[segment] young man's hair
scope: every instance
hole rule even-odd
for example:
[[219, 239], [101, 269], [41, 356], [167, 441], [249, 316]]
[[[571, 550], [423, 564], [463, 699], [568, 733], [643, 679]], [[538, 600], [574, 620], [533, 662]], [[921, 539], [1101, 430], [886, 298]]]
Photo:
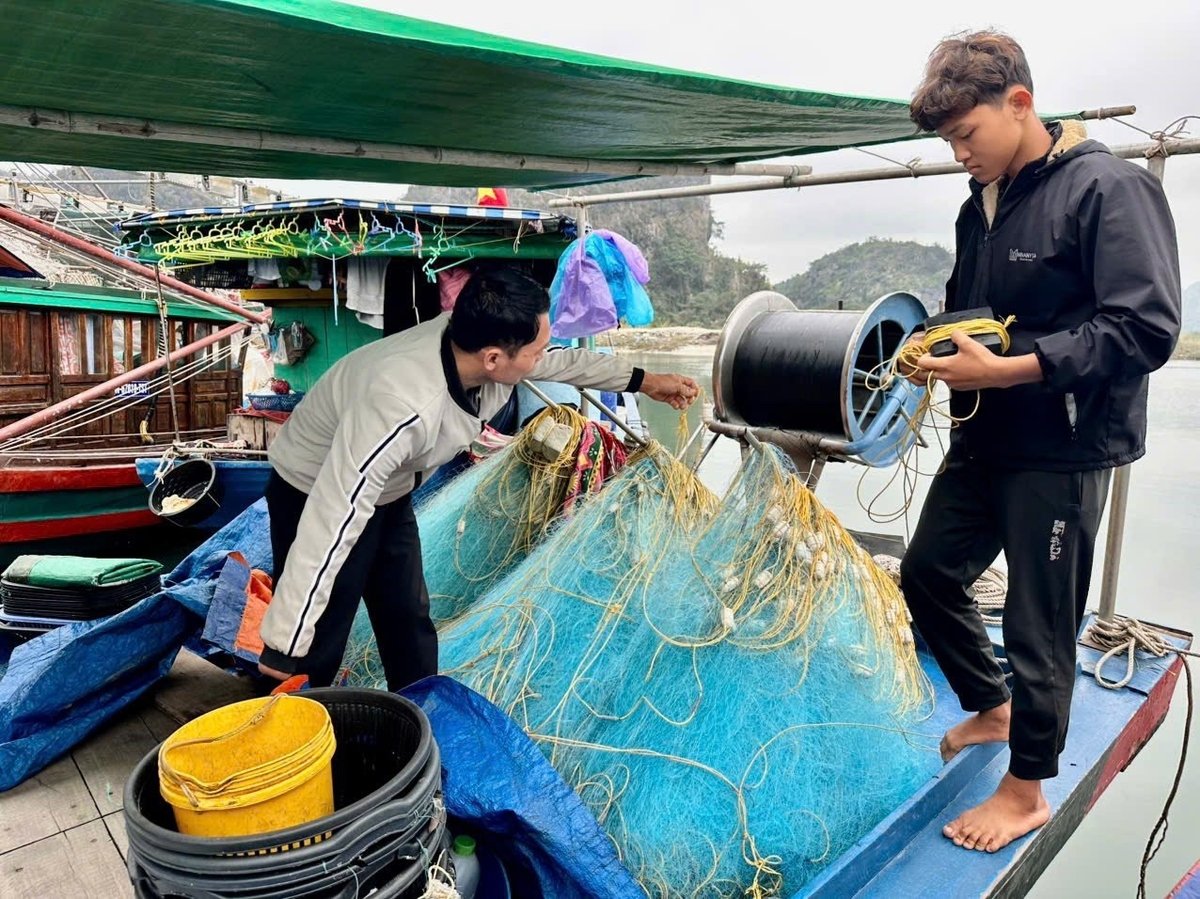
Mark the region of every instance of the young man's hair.
[[539, 331], [539, 316], [550, 311], [549, 293], [541, 284], [524, 274], [511, 268], [491, 266], [481, 268], [471, 275], [456, 299], [449, 325], [450, 338], [461, 350], [475, 352], [489, 346], [498, 346], [511, 356], [536, 339]]
[[922, 81], [915, 92], [910, 105], [910, 118], [924, 131], [933, 132], [984, 103], [998, 104], [1009, 88], [1019, 85], [1033, 91], [1033, 82], [1024, 52], [1015, 39], [996, 31], [987, 30], [952, 36], [940, 42], [930, 54]]

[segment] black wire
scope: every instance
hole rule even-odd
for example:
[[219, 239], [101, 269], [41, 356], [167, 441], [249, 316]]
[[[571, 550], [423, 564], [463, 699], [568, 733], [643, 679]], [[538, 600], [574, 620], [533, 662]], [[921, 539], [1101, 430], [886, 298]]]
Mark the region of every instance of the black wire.
[[1186, 657], [1180, 656], [1185, 676], [1187, 692], [1187, 704], [1180, 757], [1172, 786], [1159, 817], [1150, 835], [1142, 857], [1137, 895], [1139, 899], [1146, 899], [1146, 878], [1147, 868], [1161, 847], [1169, 828], [1168, 815], [1179, 788], [1187, 759], [1194, 705], [1193, 682], [1189, 663]]

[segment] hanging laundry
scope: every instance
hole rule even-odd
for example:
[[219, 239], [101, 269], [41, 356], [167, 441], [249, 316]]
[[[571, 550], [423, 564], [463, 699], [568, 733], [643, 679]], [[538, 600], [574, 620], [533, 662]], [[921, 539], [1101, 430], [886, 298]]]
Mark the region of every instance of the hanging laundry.
[[653, 322], [653, 308], [643, 285], [649, 281], [649, 269], [644, 257], [635, 245], [614, 232], [599, 229], [589, 233], [585, 239], [572, 242], [560, 258], [557, 272], [551, 287], [551, 310], [552, 334], [556, 337], [582, 337], [591, 336], [616, 327], [621, 319], [633, 326], [644, 326]]
[[278, 259], [274, 258], [249, 259], [247, 267], [248, 273], [254, 285], [263, 284], [272, 284], [280, 280], [280, 273]]
[[440, 307], [445, 312], [452, 311], [457, 297], [473, 273], [465, 267], [456, 267], [438, 272], [437, 279], [440, 296]]
[[390, 257], [375, 257], [353, 256], [345, 259], [346, 271], [346, 307], [355, 312], [359, 321], [372, 327], [382, 330], [384, 326], [385, 284], [386, 271], [390, 261]]

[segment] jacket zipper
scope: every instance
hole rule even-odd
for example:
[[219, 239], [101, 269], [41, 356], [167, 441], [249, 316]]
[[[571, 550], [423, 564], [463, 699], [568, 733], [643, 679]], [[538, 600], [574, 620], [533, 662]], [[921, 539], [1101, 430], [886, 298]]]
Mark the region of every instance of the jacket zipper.
[[[982, 200], [977, 197], [974, 203], [984, 225], [982, 257], [980, 261], [982, 270], [976, 280], [975, 300], [971, 304], [972, 306], [991, 305], [987, 302], [988, 290], [990, 286], [991, 260], [992, 253], [991, 242], [992, 231], [982, 204]], [[999, 211], [999, 202], [997, 208], [997, 216]]]

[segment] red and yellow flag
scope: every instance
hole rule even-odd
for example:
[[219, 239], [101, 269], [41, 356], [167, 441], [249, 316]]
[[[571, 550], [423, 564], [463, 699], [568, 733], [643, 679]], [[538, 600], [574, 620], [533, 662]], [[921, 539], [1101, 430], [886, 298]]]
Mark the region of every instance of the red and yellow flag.
[[505, 188], [478, 188], [476, 205], [481, 206], [490, 206], [507, 207], [509, 203]]

